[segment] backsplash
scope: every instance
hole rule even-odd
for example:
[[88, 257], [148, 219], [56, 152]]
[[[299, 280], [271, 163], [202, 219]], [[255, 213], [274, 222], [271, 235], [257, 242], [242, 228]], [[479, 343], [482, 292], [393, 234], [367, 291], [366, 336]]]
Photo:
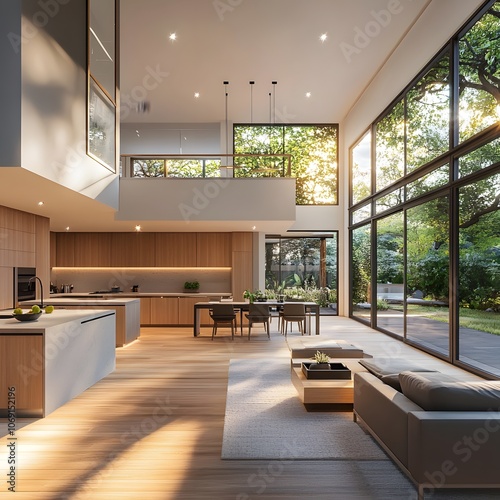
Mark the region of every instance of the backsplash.
[[73, 284], [73, 293], [83, 293], [101, 290], [109, 290], [117, 285], [123, 292], [131, 292], [134, 285], [138, 285], [140, 293], [184, 293], [184, 282], [197, 280], [200, 284], [199, 293], [231, 293], [231, 268], [100, 268], [56, 268], [51, 269], [51, 282], [59, 288], [64, 284]]

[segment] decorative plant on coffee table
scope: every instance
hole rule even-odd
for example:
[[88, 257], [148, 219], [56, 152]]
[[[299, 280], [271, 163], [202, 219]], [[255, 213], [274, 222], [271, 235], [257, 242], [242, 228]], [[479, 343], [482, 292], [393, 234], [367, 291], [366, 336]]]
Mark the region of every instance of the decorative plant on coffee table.
[[331, 368], [329, 362], [330, 359], [328, 355], [317, 350], [315, 354], [311, 359], [315, 360], [314, 361], [309, 367], [309, 369], [313, 369], [328, 370]]

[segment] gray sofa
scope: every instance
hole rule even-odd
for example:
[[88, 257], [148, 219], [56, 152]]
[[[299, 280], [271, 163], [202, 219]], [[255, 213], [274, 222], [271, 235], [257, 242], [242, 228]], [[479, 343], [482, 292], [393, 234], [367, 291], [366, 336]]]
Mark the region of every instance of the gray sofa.
[[423, 498], [425, 492], [441, 488], [500, 488], [500, 381], [481, 381], [462, 382], [442, 373], [423, 369], [403, 363], [375, 359], [359, 361], [370, 371], [354, 373], [354, 418], [364, 425], [387, 452], [418, 487], [419, 498]]

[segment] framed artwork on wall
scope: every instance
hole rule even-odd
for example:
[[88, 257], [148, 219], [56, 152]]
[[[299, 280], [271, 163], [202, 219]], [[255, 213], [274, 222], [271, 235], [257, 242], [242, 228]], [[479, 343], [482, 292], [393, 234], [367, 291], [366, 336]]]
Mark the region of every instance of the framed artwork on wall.
[[88, 101], [87, 153], [115, 173], [116, 166], [116, 131], [115, 116], [116, 110], [114, 105], [108, 97], [97, 84], [92, 77], [90, 77]]

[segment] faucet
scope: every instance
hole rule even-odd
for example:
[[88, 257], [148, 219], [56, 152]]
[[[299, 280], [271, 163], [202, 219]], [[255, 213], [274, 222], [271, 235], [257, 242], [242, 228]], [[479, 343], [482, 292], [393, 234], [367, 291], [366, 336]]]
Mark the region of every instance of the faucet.
[[41, 296], [41, 302], [40, 307], [43, 308], [44, 308], [43, 297], [43, 286], [42, 282], [40, 278], [36, 276], [29, 278], [29, 283], [30, 283], [34, 280], [38, 280], [40, 286]]

